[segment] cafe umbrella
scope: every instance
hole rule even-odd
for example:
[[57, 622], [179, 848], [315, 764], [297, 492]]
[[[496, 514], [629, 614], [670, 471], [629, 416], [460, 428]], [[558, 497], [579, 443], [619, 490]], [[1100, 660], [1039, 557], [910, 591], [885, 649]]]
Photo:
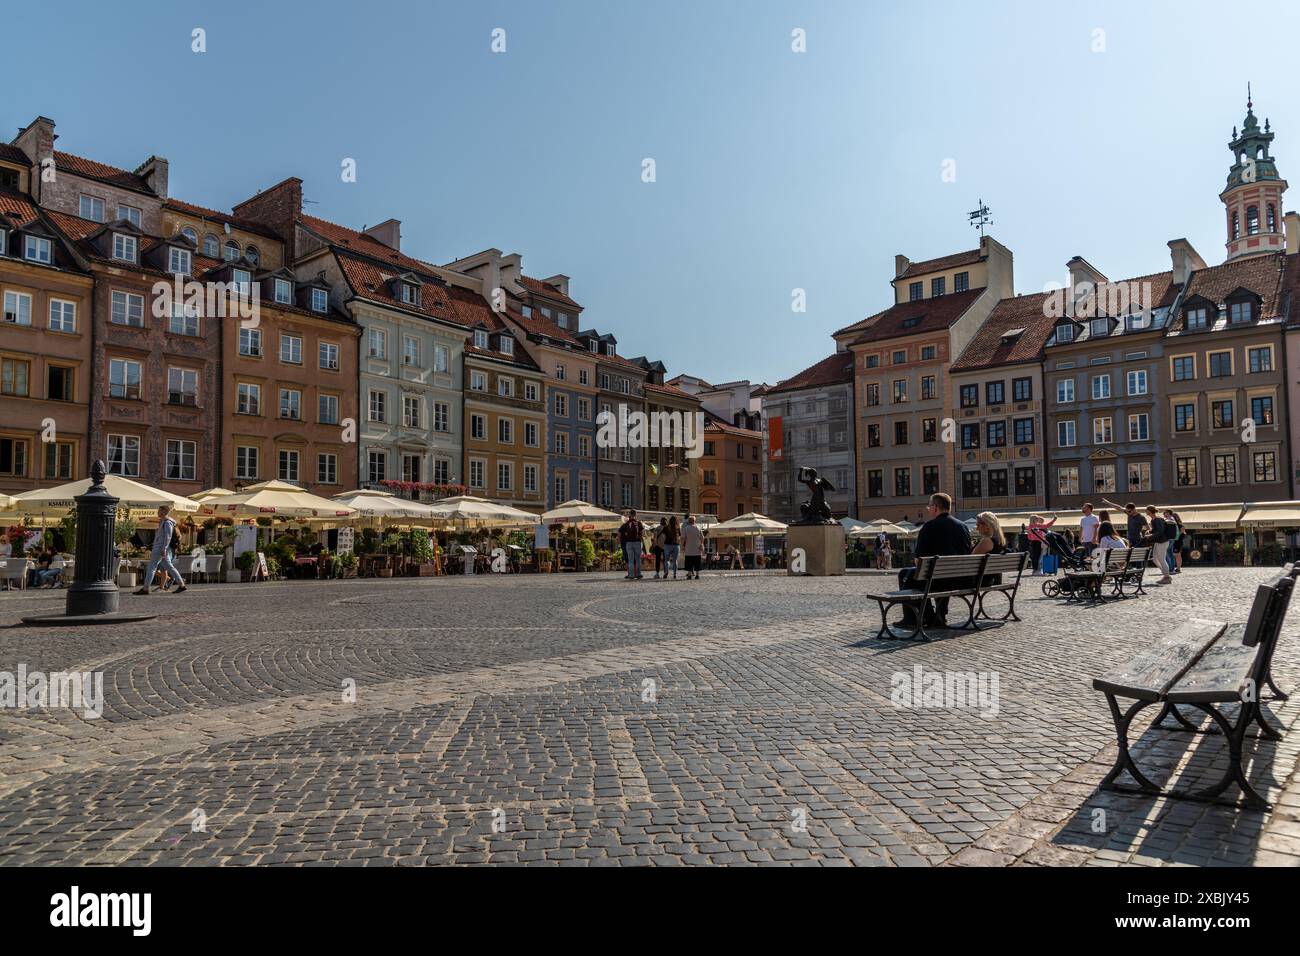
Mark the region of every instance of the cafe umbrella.
[[754, 538], [767, 535], [781, 536], [786, 533], [787, 525], [757, 513], [747, 513], [717, 524], [709, 530], [712, 537], [729, 537], [733, 536]]
[[607, 530], [617, 528], [624, 522], [623, 516], [578, 499], [572, 499], [542, 514], [539, 520], [544, 525], [572, 525], [574, 530], [574, 546], [576, 554], [579, 531]]

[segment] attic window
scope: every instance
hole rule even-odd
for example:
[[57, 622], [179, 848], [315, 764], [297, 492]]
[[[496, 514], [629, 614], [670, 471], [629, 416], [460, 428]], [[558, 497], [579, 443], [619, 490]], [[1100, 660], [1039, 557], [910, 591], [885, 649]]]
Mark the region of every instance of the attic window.
[[615, 354], [615, 345], [607, 343], [605, 348], [607, 356], [613, 357]]
[[1002, 344], [1010, 345], [1015, 343], [1021, 336], [1024, 332], [1024, 328], [1016, 328], [1007, 331], [1002, 335], [1001, 340]]
[[498, 337], [499, 351], [506, 355], [513, 355], [513, 339], [508, 336], [503, 335]]
[[1196, 307], [1187, 309], [1185, 313], [1185, 327], [1189, 330], [1196, 330], [1208, 328], [1208, 310], [1203, 306]]
[[288, 280], [281, 278], [275, 278], [273, 285], [273, 293], [275, 302], [282, 304], [288, 304], [292, 302], [292, 283]]
[[98, 222], [103, 222], [105, 218], [105, 208], [103, 199], [83, 194], [79, 198], [79, 213], [82, 218]]
[[113, 233], [113, 247], [112, 258], [133, 263], [137, 261], [137, 254], [138, 246], [136, 237], [117, 233]]
[[1056, 339], [1057, 343], [1066, 343], [1073, 342], [1075, 338], [1075, 328], [1073, 324], [1063, 324], [1056, 327]]
[[227, 261], [235, 261], [239, 259], [241, 255], [240, 248], [237, 242], [233, 240], [228, 240], [224, 246], [224, 259]]
[[481, 349], [488, 349], [488, 333], [482, 329], [476, 329], [474, 332], [474, 346]]
[[599, 348], [599, 344], [597, 340], [593, 339], [588, 342], [590, 352], [597, 355]]
[[176, 275], [189, 275], [191, 268], [191, 255], [189, 251], [185, 249], [174, 247], [169, 247], [169, 267], [168, 271]]
[[1229, 319], [1230, 323], [1235, 324], [1248, 323], [1253, 321], [1254, 315], [1253, 303], [1249, 300], [1241, 300], [1230, 303], [1228, 307], [1229, 311]]
[[0, 256], [4, 256], [8, 255], [8, 231], [4, 228], [0, 226]]
[[419, 290], [417, 286], [411, 283], [401, 283], [401, 296], [404, 303], [415, 305], [419, 305]]
[[319, 312], [326, 312], [329, 306], [328, 291], [320, 288], [313, 288], [312, 293], [311, 302], [313, 310]]
[[920, 317], [911, 317], [904, 320], [902, 324], [902, 328], [910, 328], [914, 327], [920, 323], [921, 319]]
[[1128, 314], [1125, 318], [1125, 328], [1129, 331], [1135, 331], [1147, 329], [1151, 326], [1151, 314], [1147, 312], [1137, 311]]
[[25, 251], [24, 255], [27, 260], [45, 264], [49, 264], [51, 260], [51, 243], [48, 239], [28, 235], [25, 239]]
[[220, 254], [220, 243], [216, 235], [209, 233], [204, 236], [202, 248], [204, 255], [210, 258], [218, 258]]
[[1107, 336], [1110, 332], [1110, 320], [1107, 318], [1096, 318], [1091, 320], [1089, 325], [1091, 337], [1098, 338]]
[[245, 250], [244, 256], [249, 263], [256, 267], [260, 265], [260, 253], [256, 247], [250, 244]]

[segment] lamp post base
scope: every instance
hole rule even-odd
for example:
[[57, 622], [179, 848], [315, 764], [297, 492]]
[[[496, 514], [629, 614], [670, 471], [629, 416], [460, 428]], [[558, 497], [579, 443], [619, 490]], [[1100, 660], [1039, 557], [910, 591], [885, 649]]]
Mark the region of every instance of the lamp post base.
[[57, 614], [22, 617], [22, 624], [30, 626], [61, 626], [84, 625], [115, 624], [138, 622], [155, 619], [157, 614], [122, 612], [99, 614]]

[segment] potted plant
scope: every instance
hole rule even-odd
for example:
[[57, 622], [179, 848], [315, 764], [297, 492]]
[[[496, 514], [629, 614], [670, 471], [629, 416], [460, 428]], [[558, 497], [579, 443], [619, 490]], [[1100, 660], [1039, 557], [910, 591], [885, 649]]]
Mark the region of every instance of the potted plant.
[[236, 569], [235, 574], [239, 575], [239, 580], [244, 581], [251, 580], [257, 560], [256, 552], [252, 551], [247, 551], [238, 556], [235, 562]]
[[418, 529], [410, 531], [410, 554], [417, 562], [417, 572], [419, 576], [432, 576], [437, 572], [434, 564], [435, 552], [428, 533]]
[[541, 573], [551, 573], [552, 569], [553, 551], [549, 548], [542, 548], [537, 551], [539, 569]]
[[337, 556], [336, 561], [338, 562], [339, 572], [338, 576], [342, 578], [354, 578], [356, 574], [358, 561], [355, 554], [349, 551]]
[[580, 570], [590, 570], [595, 561], [595, 551], [593, 543], [588, 538], [580, 538], [577, 543], [576, 554], [577, 563]]

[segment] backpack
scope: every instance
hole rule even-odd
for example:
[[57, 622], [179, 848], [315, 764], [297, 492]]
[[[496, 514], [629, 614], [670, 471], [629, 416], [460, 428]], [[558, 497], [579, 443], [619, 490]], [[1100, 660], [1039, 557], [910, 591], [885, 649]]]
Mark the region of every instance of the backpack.
[[1165, 531], [1163, 540], [1170, 543], [1174, 542], [1178, 539], [1180, 532], [1179, 525], [1174, 521], [1169, 519], [1165, 519]]

